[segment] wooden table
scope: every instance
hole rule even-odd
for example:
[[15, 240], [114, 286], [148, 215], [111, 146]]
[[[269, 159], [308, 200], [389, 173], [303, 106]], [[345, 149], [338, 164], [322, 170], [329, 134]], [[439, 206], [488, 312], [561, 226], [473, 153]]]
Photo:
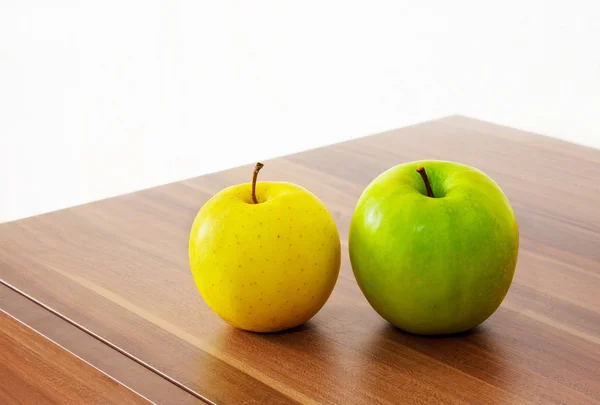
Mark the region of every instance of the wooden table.
[[[223, 404], [387, 404], [410, 403], [518, 404], [531, 403], [600, 404], [600, 151], [467, 118], [456, 116], [267, 161], [260, 180], [287, 180], [309, 188], [330, 208], [340, 230], [343, 252], [341, 276], [328, 303], [308, 324], [284, 334], [253, 334], [230, 328], [208, 309], [195, 288], [188, 265], [187, 248], [189, 230], [196, 212], [211, 195], [228, 185], [248, 181], [252, 170], [250, 165], [10, 223], [0, 225], [0, 307], [136, 392], [156, 403], [190, 404], [204, 402]], [[360, 192], [380, 172], [398, 163], [426, 158], [455, 160], [483, 169], [503, 187], [517, 213], [521, 232], [521, 249], [515, 280], [501, 308], [481, 326], [463, 335], [432, 338], [409, 335], [392, 328], [373, 311], [359, 291], [350, 268], [346, 243], [350, 216]], [[39, 377], [44, 371], [34, 365], [29, 370], [27, 390], [43, 396]], [[0, 369], [1, 396], [13, 390], [5, 367]], [[5, 335], [31, 337], [31, 332], [15, 322]], [[0, 356], [11, 355], [12, 362], [25, 361], [24, 356], [2, 345]], [[101, 395], [123, 386], [100, 384], [88, 387]], [[45, 344], [37, 349], [40, 356], [55, 354], [56, 348]], [[11, 395], [0, 401], [11, 404]]]
[[80, 403], [149, 404], [142, 397], [113, 380], [69, 353], [4, 312], [0, 312], [0, 373], [2, 380], [0, 395], [3, 404], [14, 403], [32, 404], [49, 403]]

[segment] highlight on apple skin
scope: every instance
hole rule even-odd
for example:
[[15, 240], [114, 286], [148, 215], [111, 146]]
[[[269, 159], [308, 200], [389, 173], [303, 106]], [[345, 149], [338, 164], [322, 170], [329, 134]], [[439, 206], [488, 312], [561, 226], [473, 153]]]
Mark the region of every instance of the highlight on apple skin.
[[519, 231], [515, 214], [508, 199], [496, 182], [479, 170], [459, 163], [444, 161], [426, 160], [406, 163], [391, 168], [374, 179], [361, 195], [351, 221], [349, 237], [349, 252], [353, 271], [361, 290], [373, 308], [385, 319], [402, 330], [413, 333], [431, 335], [463, 332], [480, 324], [495, 312], [505, 297], [513, 279], [519, 250]]

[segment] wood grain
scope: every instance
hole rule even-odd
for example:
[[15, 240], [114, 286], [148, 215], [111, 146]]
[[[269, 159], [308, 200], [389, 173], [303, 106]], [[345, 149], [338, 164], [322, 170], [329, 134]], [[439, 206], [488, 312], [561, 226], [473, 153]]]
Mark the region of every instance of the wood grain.
[[4, 312], [0, 310], [0, 374], [1, 378], [0, 391], [0, 404], [72, 404], [76, 403], [95, 404], [150, 404], [145, 399], [69, 353], [60, 347]]
[[[76, 356], [83, 358], [91, 365], [134, 391], [156, 403], [174, 403], [182, 405], [199, 405], [205, 403], [127, 357], [119, 353], [108, 346], [63, 320], [19, 294], [0, 284], [0, 308], [7, 313], [48, 339], [63, 347], [68, 347], [70, 352]], [[31, 371], [35, 373], [46, 370], [41, 368]], [[38, 380], [38, 376], [34, 374], [32, 383]], [[105, 389], [107, 387], [101, 386], [99, 388]], [[7, 403], [0, 401], [1, 405]]]
[[[261, 173], [261, 180], [287, 180], [311, 189], [329, 207], [340, 230], [344, 251], [340, 278], [328, 303], [308, 324], [286, 333], [264, 335], [241, 332], [223, 323], [206, 306], [194, 287], [187, 259], [187, 242], [192, 219], [205, 201], [225, 186], [250, 181], [251, 165], [14, 222], [0, 225], [0, 277], [217, 403], [378, 404], [502, 404], [549, 403], [600, 404], [600, 181], [600, 151], [463, 117], [451, 117], [268, 161]], [[500, 184], [515, 207], [521, 230], [521, 250], [514, 283], [502, 307], [480, 327], [463, 335], [429, 338], [407, 335], [389, 326], [370, 307], [356, 286], [347, 255], [347, 232], [354, 205], [362, 190], [375, 176], [397, 163], [428, 158], [454, 160], [480, 168]]]

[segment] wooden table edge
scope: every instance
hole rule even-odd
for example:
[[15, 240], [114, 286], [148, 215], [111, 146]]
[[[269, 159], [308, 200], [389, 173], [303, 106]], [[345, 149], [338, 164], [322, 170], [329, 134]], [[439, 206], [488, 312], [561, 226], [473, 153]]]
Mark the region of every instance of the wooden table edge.
[[[106, 343], [103, 338], [81, 327], [75, 322], [1, 279], [0, 280], [0, 304], [2, 304], [1, 296], [12, 300], [10, 310], [7, 305], [0, 305], [0, 309], [0, 313], [9, 317], [59, 348], [67, 354], [74, 357], [148, 402], [153, 404], [157, 403], [151, 394], [143, 394], [144, 386], [135, 387], [134, 383], [126, 381], [126, 377], [132, 373], [144, 373], [149, 385], [161, 385], [171, 386], [183, 395], [193, 397], [196, 401], [190, 402], [213, 405], [214, 403], [194, 392], [190, 393], [188, 389], [182, 389], [179, 382], [173, 383], [170, 377], [166, 377], [150, 368], [141, 360], [129, 355], [121, 354], [122, 349], [114, 345]], [[51, 328], [55, 331], [59, 329], [72, 335], [77, 336], [79, 340], [86, 339], [92, 343], [96, 349], [101, 351], [106, 355], [117, 356], [121, 362], [125, 362], [127, 367], [120, 369], [116, 372], [108, 370], [97, 362], [90, 358], [90, 350], [79, 350], [84, 353], [74, 353], [77, 349], [74, 344], [67, 342], [59, 336], [51, 337], [52, 333]], [[44, 327], [48, 322], [52, 321], [53, 325]], [[15, 306], [15, 300], [19, 302]]]
[[151, 404], [155, 404], [155, 403], [129, 386], [120, 381], [84, 359], [75, 354], [68, 349], [24, 322], [23, 322], [0, 307], [0, 316], [8, 317], [10, 321], [14, 321], [44, 340], [57, 347], [58, 349], [69, 357], [75, 358], [77, 363], [84, 363], [85, 367], [89, 367], [115, 383]]

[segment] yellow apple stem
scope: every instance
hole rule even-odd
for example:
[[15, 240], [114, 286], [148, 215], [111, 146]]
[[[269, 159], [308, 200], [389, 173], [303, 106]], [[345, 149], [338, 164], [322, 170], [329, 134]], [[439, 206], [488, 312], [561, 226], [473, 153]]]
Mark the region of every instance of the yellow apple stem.
[[424, 167], [420, 166], [422, 167], [417, 168], [416, 170], [421, 176], [426, 187], [427, 193], [429, 197], [434, 198], [434, 196], [429, 180]]
[[265, 166], [261, 162], [257, 162], [253, 173], [252, 184], [252, 199], [255, 204], [258, 204], [258, 201], [256, 197], [256, 184], [259, 171]]

